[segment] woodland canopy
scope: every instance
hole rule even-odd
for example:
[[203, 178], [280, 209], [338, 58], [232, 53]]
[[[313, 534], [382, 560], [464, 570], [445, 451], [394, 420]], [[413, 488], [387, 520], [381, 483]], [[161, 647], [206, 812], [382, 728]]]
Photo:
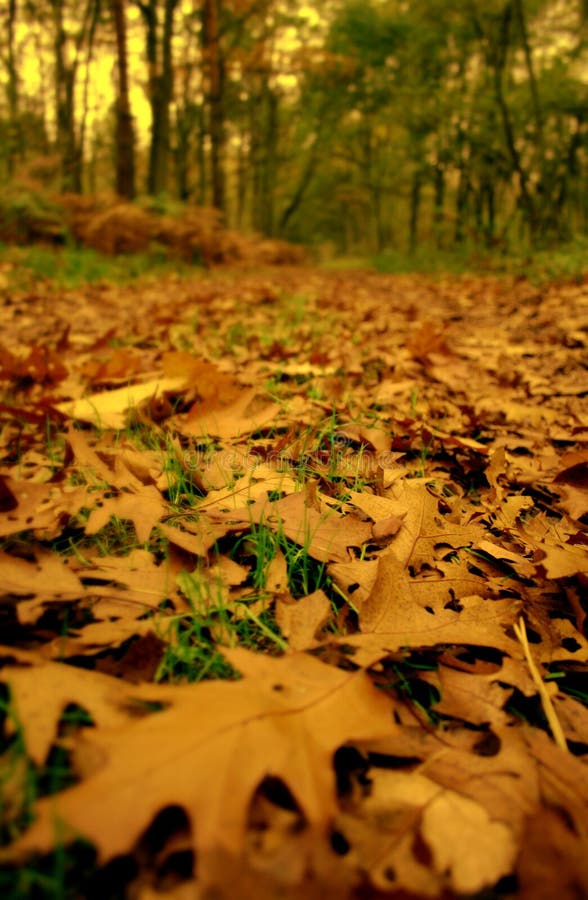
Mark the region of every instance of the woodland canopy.
[[97, 194], [114, 190], [125, 199], [149, 196], [168, 208], [177, 202], [218, 209], [229, 227], [310, 245], [328, 254], [413, 250], [420, 245], [445, 249], [464, 244], [502, 249], [570, 239], [587, 231], [587, 69], [588, 3], [575, 0], [275, 0], [7, 0], [0, 15], [0, 183], [28, 187], [39, 183], [55, 192]]

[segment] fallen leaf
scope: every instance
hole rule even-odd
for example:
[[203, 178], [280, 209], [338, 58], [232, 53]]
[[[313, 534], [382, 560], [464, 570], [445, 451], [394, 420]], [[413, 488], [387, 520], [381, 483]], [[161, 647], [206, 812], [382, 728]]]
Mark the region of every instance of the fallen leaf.
[[[128, 851], [159, 810], [171, 804], [180, 804], [195, 821], [194, 842], [199, 861], [199, 880], [202, 887], [222, 874], [214, 870], [214, 857], [221, 851], [237, 859], [242, 852], [247, 809], [255, 788], [265, 776], [281, 778], [289, 787], [310, 827], [322, 835], [336, 811], [333, 754], [345, 742], [382, 737], [395, 731], [391, 704], [371, 683], [365, 672], [342, 672], [303, 654], [292, 654], [277, 660], [236, 649], [225, 652], [229, 661], [246, 675], [241, 681], [208, 683], [182, 687], [134, 687], [127, 690], [127, 698], [165, 702], [166, 709], [125, 725], [85, 733], [80, 740], [102, 758], [101, 765], [90, 778], [58, 795], [38, 802], [33, 826], [11, 846], [11, 858], [22, 860], [27, 853], [48, 851], [54, 843], [56, 815], [62, 842], [80, 834], [96, 844], [101, 862]], [[120, 697], [119, 682], [86, 671], [82, 684], [99, 697], [98, 711], [109, 688]], [[68, 702], [89, 702], [74, 690], [79, 681], [66, 677]], [[53, 722], [63, 700], [50, 688], [53, 701], [44, 718]], [[51, 735], [45, 727], [35, 746], [37, 756], [50, 743]], [[68, 667], [46, 662], [46, 671], [63, 670], [69, 677]], [[211, 779], [211, 772], [223, 775]]]
[[57, 403], [55, 407], [60, 413], [71, 418], [86, 421], [101, 427], [120, 429], [125, 427], [128, 411], [147, 401], [158, 398], [167, 393], [179, 393], [187, 386], [184, 377], [169, 378], [161, 377], [149, 381], [129, 385], [114, 390], [99, 392], [78, 400]]
[[472, 800], [452, 791], [442, 791], [432, 798], [424, 809], [421, 829], [422, 835], [433, 855], [433, 864], [438, 872], [446, 874], [451, 887], [457, 894], [472, 894], [497, 883], [502, 877], [510, 872], [517, 854], [517, 848], [513, 833], [508, 826], [499, 821], [494, 821], [488, 811]]
[[302, 650], [311, 648], [315, 643], [317, 632], [327, 621], [330, 611], [330, 603], [323, 591], [319, 590], [295, 601], [291, 598], [278, 598], [276, 605], [276, 621], [291, 650]]

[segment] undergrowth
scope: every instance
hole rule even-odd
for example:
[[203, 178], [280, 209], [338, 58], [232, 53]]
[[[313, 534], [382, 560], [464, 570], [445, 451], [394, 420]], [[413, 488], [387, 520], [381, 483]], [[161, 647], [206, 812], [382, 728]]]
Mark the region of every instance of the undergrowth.
[[0, 244], [0, 269], [5, 280], [16, 290], [28, 290], [41, 279], [51, 282], [57, 287], [76, 288], [86, 284], [105, 282], [124, 284], [144, 275], [163, 275], [170, 272], [179, 273], [194, 273], [198, 268], [176, 260], [170, 261], [163, 250], [115, 256], [107, 256], [92, 249], [68, 244], [61, 247], [52, 247], [45, 245], [33, 245], [18, 247]]

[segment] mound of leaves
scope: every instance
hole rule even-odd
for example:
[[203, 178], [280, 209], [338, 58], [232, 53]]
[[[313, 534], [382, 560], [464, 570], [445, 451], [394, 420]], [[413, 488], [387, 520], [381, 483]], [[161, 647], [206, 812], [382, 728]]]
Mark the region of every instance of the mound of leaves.
[[26, 245], [33, 243], [60, 244], [64, 242], [68, 234], [67, 219], [63, 208], [35, 185], [26, 183], [4, 186], [0, 194], [0, 242], [9, 244]]
[[90, 248], [108, 256], [143, 253], [150, 253], [208, 267], [229, 264], [264, 265], [297, 265], [305, 261], [304, 248], [276, 239], [266, 239], [259, 235], [247, 235], [225, 227], [222, 216], [217, 209], [172, 203], [169, 209], [158, 208], [156, 201], [128, 202], [109, 192], [90, 195], [56, 193], [51, 187], [56, 171], [56, 161], [51, 158], [38, 160], [38, 166], [31, 166], [2, 191], [0, 199], [0, 241], [7, 244], [28, 245], [40, 243], [54, 245], [72, 242], [76, 245]]
[[2, 888], [14, 896], [247, 897], [459, 897], [576, 898], [588, 895], [587, 661], [588, 485], [586, 346], [588, 284], [533, 287], [523, 280], [428, 279], [294, 269], [270, 274], [137, 282], [128, 288], [97, 286], [73, 292], [9, 292], [2, 311], [1, 384], [2, 693]]

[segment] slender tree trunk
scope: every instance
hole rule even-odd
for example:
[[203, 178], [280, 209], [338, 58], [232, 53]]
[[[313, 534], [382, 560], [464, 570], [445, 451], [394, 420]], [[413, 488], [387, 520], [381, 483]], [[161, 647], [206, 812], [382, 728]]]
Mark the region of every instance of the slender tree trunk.
[[499, 20], [496, 34], [491, 37], [486, 35], [477, 16], [475, 6], [471, 4], [474, 26], [481, 40], [486, 46], [486, 58], [491, 70], [495, 101], [500, 115], [505, 141], [511, 164], [513, 174], [517, 175], [519, 190], [520, 204], [532, 237], [539, 231], [540, 223], [535, 202], [530, 187], [529, 176], [524, 166], [517, 146], [511, 114], [506, 100], [503, 82], [508, 50], [510, 45], [513, 16], [518, 14], [523, 17], [518, 26], [523, 28], [523, 40], [525, 40], [526, 33], [523, 8], [517, 0], [507, 0]]
[[[92, 42], [100, 10], [100, 0], [86, 0], [82, 9], [77, 11], [81, 21], [75, 33], [75, 38], [66, 31], [64, 17], [64, 0], [50, 0], [53, 19], [55, 71], [54, 78], [57, 142], [57, 147], [61, 162], [61, 190], [81, 192], [82, 186], [83, 150], [80, 135], [76, 133], [75, 118], [75, 89], [79, 60], [84, 41], [88, 43], [88, 63], [91, 57]], [[82, 109], [82, 121], [87, 111]], [[87, 100], [87, 92], [83, 99]]]
[[422, 183], [422, 175], [421, 171], [418, 167], [414, 172], [412, 182], [410, 200], [409, 240], [409, 252], [414, 254], [418, 240], [418, 226], [420, 207]]
[[487, 241], [489, 245], [494, 244], [495, 226], [495, 213], [496, 209], [495, 198], [495, 189], [493, 181], [488, 181], [486, 185], [486, 213], [487, 217], [486, 222], [486, 227]]
[[438, 161], [434, 168], [434, 189], [433, 228], [437, 247], [441, 246], [443, 242], [443, 226], [445, 193], [445, 173], [443, 165]]
[[532, 105], [535, 122], [535, 129], [538, 149], [543, 150], [543, 115], [538, 86], [533, 63], [532, 52], [527, 30], [525, 10], [524, 9], [523, 0], [513, 0], [513, 9], [517, 22], [522, 42], [531, 96]]
[[75, 135], [74, 106], [75, 64], [66, 64], [66, 45], [67, 39], [63, 19], [63, 0], [52, 0], [53, 17], [54, 21], [55, 91], [57, 135], [57, 145], [61, 161], [61, 188], [65, 191], [81, 192], [81, 179], [80, 162], [78, 158]]
[[205, 205], [207, 194], [207, 165], [205, 144], [207, 135], [204, 108], [199, 105], [198, 110], [197, 141], [196, 152], [198, 168], [198, 188], [197, 201], [199, 205]]
[[238, 148], [237, 165], [237, 196], [236, 219], [236, 225], [239, 229], [243, 227], [246, 205], [248, 173], [249, 151], [249, 136], [242, 130], [240, 137]]
[[456, 197], [454, 243], [459, 244], [463, 241], [465, 233], [465, 221], [470, 191], [470, 184], [469, 175], [467, 169], [467, 164], [465, 160], [460, 163], [459, 176]]
[[135, 151], [133, 121], [131, 112], [129, 96], [127, 46], [126, 33], [126, 22], [124, 4], [124, 0], [111, 0], [111, 8], [115, 29], [117, 52], [118, 82], [118, 89], [116, 103], [116, 136], [115, 143], [116, 165], [116, 173], [115, 180], [117, 193], [122, 197], [131, 200], [135, 197]]
[[203, 0], [202, 13], [202, 40], [204, 63], [208, 84], [207, 98], [209, 119], [208, 124], [208, 131], [210, 138], [210, 153], [212, 188], [212, 205], [224, 214], [226, 210], [225, 153], [224, 72], [224, 62], [220, 43], [219, 22], [220, 0]]
[[249, 106], [249, 133], [250, 137], [249, 156], [249, 166], [251, 182], [251, 223], [254, 229], [263, 231], [263, 222], [261, 216], [263, 201], [263, 150], [261, 136], [257, 125], [259, 97], [252, 97]]
[[160, 120], [158, 150], [154, 173], [155, 193], [165, 191], [167, 187], [169, 158], [170, 152], [170, 105], [173, 94], [173, 71], [172, 48], [173, 26], [174, 15], [178, 0], [165, 0], [164, 11], [164, 21], [162, 43], [162, 68], [159, 83], [159, 112]]
[[19, 91], [15, 41], [15, 30], [17, 15], [17, 0], [9, 0], [7, 31], [7, 63], [8, 75], [6, 89], [9, 116], [8, 125], [9, 131], [7, 151], [7, 167], [9, 178], [14, 172], [16, 161], [22, 157], [23, 149], [22, 135], [19, 112]]
[[155, 195], [158, 191], [155, 176], [159, 151], [159, 123], [158, 72], [158, 41], [157, 26], [158, 0], [147, 0], [138, 3], [145, 25], [145, 46], [147, 65], [148, 87], [148, 96], [151, 112], [151, 129], [146, 190], [149, 195]]
[[189, 176], [189, 166], [188, 162], [190, 150], [190, 136], [191, 130], [186, 108], [184, 107], [183, 111], [176, 110], [175, 134], [176, 138], [175, 151], [175, 171], [178, 197], [183, 201], [188, 200], [190, 195]]
[[87, 32], [87, 42], [86, 69], [83, 88], [83, 94], [80, 124], [76, 147], [76, 154], [79, 161], [80, 173], [79, 171], [80, 189], [81, 189], [84, 165], [86, 138], [86, 130], [88, 114], [91, 73], [91, 64], [93, 56], [94, 40], [101, 10], [101, 0], [89, 0], [86, 9], [86, 22], [83, 29], [83, 33]]
[[261, 220], [263, 233], [271, 237], [274, 232], [274, 210], [277, 175], [278, 108], [278, 98], [276, 94], [267, 84], [264, 91], [266, 112], [264, 142], [264, 159], [262, 185], [262, 197]]
[[147, 0], [138, 4], [146, 26], [146, 55], [148, 67], [148, 89], [152, 118], [151, 135], [147, 181], [147, 192], [153, 196], [166, 191], [170, 146], [170, 106], [173, 90], [172, 41], [174, 15], [178, 0], [164, 0], [164, 19], [161, 40], [159, 38], [159, 0]]
[[324, 118], [325, 111], [323, 107], [320, 112], [317, 124], [317, 130], [307, 158], [306, 163], [302, 170], [299, 181], [289, 201], [280, 218], [279, 222], [278, 233], [284, 233], [290, 220], [300, 206], [306, 192], [312, 181], [317, 167], [319, 151], [325, 119]]

